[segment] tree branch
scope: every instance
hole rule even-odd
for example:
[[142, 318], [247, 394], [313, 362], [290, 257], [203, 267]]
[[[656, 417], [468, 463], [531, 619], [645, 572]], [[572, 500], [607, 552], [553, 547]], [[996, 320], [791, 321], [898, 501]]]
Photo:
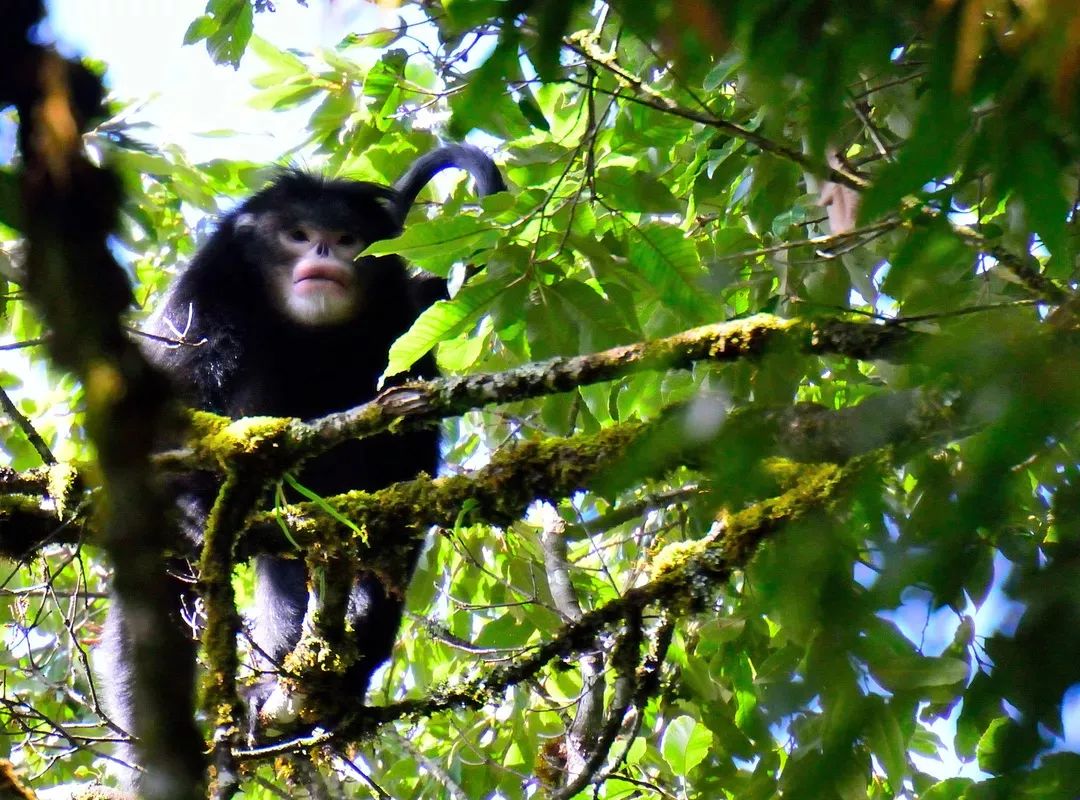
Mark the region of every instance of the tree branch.
[[103, 90], [99, 79], [79, 63], [62, 59], [54, 51], [36, 44], [31, 29], [44, 11], [38, 3], [24, 3], [2, 29], [0, 45], [13, 66], [0, 105], [15, 102], [19, 118], [18, 141], [21, 153], [20, 188], [27, 243], [25, 290], [52, 332], [47, 343], [56, 363], [77, 373], [85, 389], [87, 430], [97, 449], [103, 485], [109, 497], [104, 540], [115, 565], [113, 588], [127, 611], [128, 630], [139, 632], [132, 640], [134, 720], [143, 762], [149, 773], [144, 795], [151, 800], [193, 800], [202, 796], [203, 769], [202, 740], [194, 725], [191, 671], [172, 656], [181, 646], [182, 633], [170, 621], [169, 610], [175, 601], [164, 575], [162, 555], [170, 536], [164, 512], [164, 499], [150, 469], [149, 454], [167, 419], [168, 395], [164, 379], [152, 370], [119, 325], [119, 316], [132, 300], [127, 277], [110, 252], [106, 238], [115, 227], [121, 192], [116, 176], [85, 158], [80, 134], [103, 112]]
[[[351, 520], [367, 537], [352, 535], [344, 541], [355, 557], [392, 571], [416, 544], [416, 538], [399, 535], [404, 530], [424, 530], [427, 525], [455, 526], [466, 506], [472, 519], [504, 526], [519, 518], [528, 504], [539, 498], [556, 499], [588, 487], [613, 492], [639, 478], [662, 475], [675, 465], [692, 464], [728, 449], [748, 433], [758, 442], [757, 459], [780, 455], [802, 461], [841, 461], [884, 446], [938, 443], [969, 433], [973, 425], [952, 404], [930, 392], [909, 391], [874, 395], [856, 407], [834, 410], [805, 402], [792, 407], [743, 410], [732, 414], [715, 434], [677, 448], [670, 446], [674, 431], [687, 426], [686, 418], [678, 408], [650, 423], [628, 423], [603, 429], [595, 434], [520, 443], [494, 453], [489, 465], [472, 473], [434, 479], [424, 476], [371, 493], [356, 491], [314, 502], [294, 504], [250, 516], [236, 546], [240, 558], [260, 553], [292, 554], [294, 546], [281, 535], [279, 524], [283, 520], [302, 549], [318, 546], [335, 551], [343, 545], [341, 526], [327, 508]], [[43, 509], [39, 500], [14, 495], [0, 504], [0, 554], [21, 555], [48, 541], [70, 542], [90, 523], [80, 515], [65, 529], [54, 512]], [[593, 486], [598, 476], [605, 476], [605, 486]], [[173, 552], [183, 545], [174, 539]]]
[[[574, 718], [563, 738], [565, 746], [565, 785], [571, 784], [588, 769], [589, 757], [601, 732], [604, 718], [603, 704], [605, 685], [603, 678], [604, 662], [602, 654], [597, 650], [582, 657], [580, 667], [582, 690], [577, 702]], [[544, 524], [540, 539], [549, 588], [556, 607], [567, 622], [575, 622], [581, 618], [582, 610], [570, 576], [566, 530], [566, 525], [553, 506], [545, 504], [543, 508]]]
[[501, 697], [506, 690], [537, 675], [547, 664], [558, 659], [569, 659], [592, 648], [598, 634], [616, 624], [641, 615], [647, 607], [657, 604], [671, 611], [687, 610], [699, 604], [701, 592], [711, 592], [717, 584], [727, 580], [733, 570], [746, 565], [761, 543], [787, 525], [835, 506], [847, 491], [881, 468], [885, 460], [872, 454], [843, 466], [819, 465], [806, 467], [788, 491], [718, 520], [709, 536], [697, 541], [671, 543], [653, 558], [652, 580], [581, 616], [579, 620], [567, 624], [551, 639], [536, 647], [534, 651], [475, 679], [433, 690], [428, 697], [360, 709], [334, 731], [319, 730], [294, 736], [263, 747], [237, 752], [238, 760], [262, 759], [330, 744], [371, 739], [381, 726], [393, 721], [427, 716], [457, 708], [478, 708]]

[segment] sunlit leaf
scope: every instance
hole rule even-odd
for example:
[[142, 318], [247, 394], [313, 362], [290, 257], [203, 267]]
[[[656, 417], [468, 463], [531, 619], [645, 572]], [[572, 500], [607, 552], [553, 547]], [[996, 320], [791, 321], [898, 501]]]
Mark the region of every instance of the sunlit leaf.
[[458, 335], [476, 322], [500, 293], [506, 289], [513, 278], [509, 276], [501, 280], [478, 281], [471, 283], [460, 291], [453, 300], [436, 302], [419, 317], [405, 334], [398, 338], [390, 349], [389, 362], [384, 375], [389, 377], [407, 370], [441, 340]]
[[477, 217], [469, 216], [441, 217], [410, 225], [399, 237], [373, 243], [363, 252], [367, 255], [380, 255], [397, 254], [435, 274], [444, 275], [455, 260], [480, 248], [492, 245], [499, 239], [500, 232], [489, 223]]
[[661, 742], [661, 754], [677, 776], [686, 776], [708, 755], [712, 742], [712, 732], [688, 716], [679, 716], [668, 723]]

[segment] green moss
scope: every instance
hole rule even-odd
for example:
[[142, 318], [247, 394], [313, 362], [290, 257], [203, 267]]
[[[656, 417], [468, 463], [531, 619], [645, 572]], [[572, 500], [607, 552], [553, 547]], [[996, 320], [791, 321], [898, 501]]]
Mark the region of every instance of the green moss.
[[[763, 539], [784, 525], [804, 517], [807, 513], [828, 508], [836, 499], [838, 491], [853, 472], [861, 469], [861, 462], [853, 462], [845, 468], [831, 463], [800, 465], [788, 474], [793, 480], [792, 488], [782, 494], [750, 506], [735, 513], [719, 512], [712, 532], [700, 540], [669, 543], [652, 557], [651, 574], [654, 581], [666, 581], [683, 585], [683, 598], [690, 600], [699, 594], [701, 578], [725, 578], [731, 569], [745, 565]], [[676, 610], [682, 605], [676, 596], [672, 609]]]
[[308, 679], [313, 672], [342, 675], [355, 659], [351, 658], [319, 637], [309, 636], [304, 638], [284, 660], [283, 665], [286, 672], [303, 675]]
[[850, 466], [845, 467], [830, 463], [802, 465], [799, 477], [788, 491], [723, 518], [719, 522], [722, 533], [719, 541], [725, 560], [735, 564], [745, 564], [762, 539], [782, 525], [801, 518], [811, 511], [826, 509], [835, 498], [838, 489], [849, 473]]
[[366, 567], [393, 575], [401, 571], [392, 565], [401, 564], [420, 535], [400, 536], [401, 531], [419, 531], [432, 524], [450, 527], [475, 517], [496, 525], [507, 525], [520, 518], [528, 504], [538, 496], [557, 498], [586, 487], [602, 472], [623, 457], [629, 444], [639, 437], [645, 425], [629, 423], [602, 430], [592, 435], [523, 443], [495, 453], [489, 465], [469, 475], [447, 477], [434, 480], [425, 475], [375, 492], [351, 491], [322, 501], [356, 524], [360, 532], [348, 531], [315, 503], [301, 503], [257, 516], [251, 521], [254, 527], [285, 522], [306, 551], [319, 546], [329, 553], [344, 540], [352, 553], [360, 555]]
[[251, 455], [265, 451], [268, 447], [273, 448], [287, 441], [293, 422], [292, 418], [269, 417], [246, 417], [231, 422], [226, 426], [216, 429], [213, 434], [202, 439], [202, 443], [213, 456], [223, 463], [229, 463], [231, 459], [244, 455]]
[[729, 321], [702, 329], [706, 334], [705, 339], [712, 340], [707, 353], [708, 358], [722, 360], [729, 356], [755, 351], [767, 341], [775, 341], [774, 334], [796, 328], [801, 323], [796, 319], [786, 319], [768, 314], [756, 314], [745, 318]]
[[806, 467], [805, 463], [777, 456], [764, 459], [761, 463], [763, 473], [774, 480], [781, 487], [786, 488], [790, 487], [800, 479]]
[[663, 547], [652, 559], [650, 566], [650, 574], [653, 580], [659, 579], [671, 574], [685, 570], [689, 564], [703, 555], [712, 542], [708, 539], [699, 539], [701, 540], [673, 542]]
[[224, 521], [228, 512], [226, 508], [236, 490], [238, 477], [230, 471], [210, 512], [205, 529], [205, 539], [200, 560], [200, 583], [207, 619], [203, 640], [209, 669], [204, 686], [204, 704], [216, 718], [215, 727], [231, 726], [242, 711], [235, 692], [235, 675], [238, 662], [235, 637], [240, 627], [240, 618], [236, 610], [231, 578], [234, 561], [232, 557], [235, 528]]
[[58, 514], [62, 519], [67, 517], [71, 505], [70, 500], [77, 492], [79, 484], [79, 471], [71, 464], [60, 463], [48, 467], [47, 476], [47, 491], [49, 496], [55, 504]]
[[192, 434], [199, 439], [205, 438], [218, 434], [226, 428], [233, 422], [231, 418], [205, 411], [197, 410], [191, 410], [189, 416]]

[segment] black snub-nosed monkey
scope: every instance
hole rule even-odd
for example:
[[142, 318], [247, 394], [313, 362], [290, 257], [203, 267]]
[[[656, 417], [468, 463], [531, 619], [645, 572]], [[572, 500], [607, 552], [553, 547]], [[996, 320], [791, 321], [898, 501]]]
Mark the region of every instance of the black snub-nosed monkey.
[[[151, 345], [150, 358], [165, 370], [191, 405], [235, 418], [262, 415], [309, 419], [353, 407], [373, 398], [391, 343], [407, 330], [432, 297], [432, 278], [410, 277], [400, 257], [358, 257], [369, 243], [397, 236], [418, 193], [440, 170], [454, 166], [470, 172], [481, 196], [506, 189], [493, 161], [476, 147], [449, 144], [419, 158], [393, 188], [365, 182], [326, 179], [289, 170], [228, 214], [172, 287], [159, 317], [162, 332], [179, 329], [194, 346]], [[372, 490], [437, 469], [437, 432], [422, 430], [349, 441], [305, 462], [298, 477], [301, 484], [323, 497], [354, 489]], [[261, 556], [256, 559], [256, 603], [253, 633], [255, 649], [269, 672], [298, 642], [309, 593], [304, 561]], [[403, 602], [373, 575], [361, 572], [352, 589], [348, 613], [359, 656], [345, 677], [350, 690], [362, 698], [375, 669], [389, 657], [400, 623]], [[130, 625], [114, 595], [98, 659], [111, 715], [124, 727], [132, 729]], [[209, 475], [192, 475], [176, 488], [184, 532], [198, 546], [217, 484]], [[272, 674], [251, 691], [248, 701], [256, 711], [274, 689]], [[192, 594], [190, 584], [177, 579], [177, 618]], [[413, 375], [428, 378], [435, 373], [430, 355], [419, 362]]]

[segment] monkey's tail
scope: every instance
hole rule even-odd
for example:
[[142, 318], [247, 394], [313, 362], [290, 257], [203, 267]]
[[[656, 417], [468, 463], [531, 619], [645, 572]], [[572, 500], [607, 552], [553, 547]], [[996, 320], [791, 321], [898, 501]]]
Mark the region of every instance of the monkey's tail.
[[467, 144], [450, 144], [441, 146], [417, 159], [409, 169], [393, 186], [397, 194], [396, 204], [399, 224], [403, 224], [406, 217], [421, 190], [442, 170], [453, 167], [466, 170], [476, 182], [477, 192], [481, 197], [506, 190], [506, 185], [496, 165], [488, 155], [475, 146]]

